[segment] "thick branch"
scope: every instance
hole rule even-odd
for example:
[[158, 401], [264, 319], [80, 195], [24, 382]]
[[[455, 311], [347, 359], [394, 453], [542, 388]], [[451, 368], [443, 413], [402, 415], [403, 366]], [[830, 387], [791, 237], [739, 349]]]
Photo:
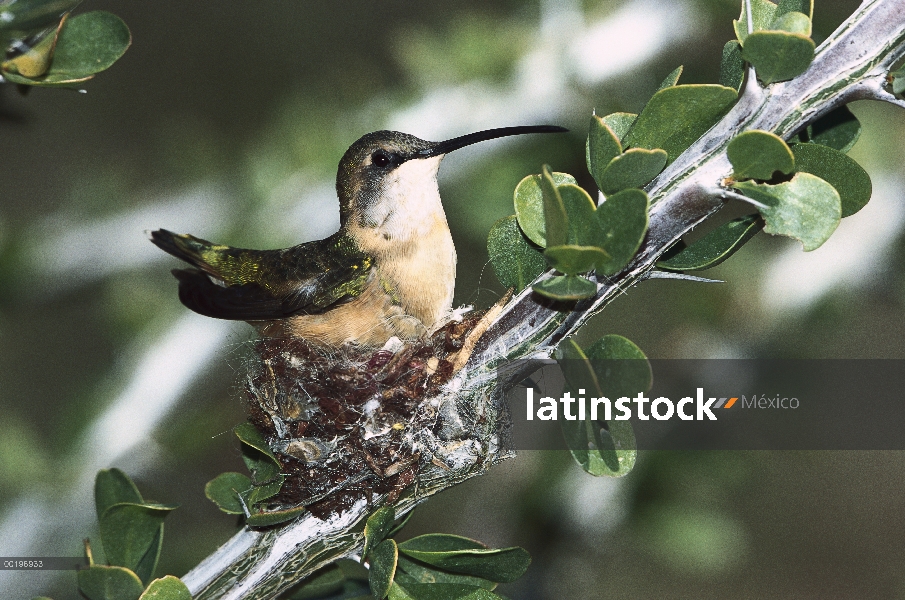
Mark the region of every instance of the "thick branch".
[[[491, 464], [509, 456], [501, 447], [494, 407], [506, 382], [498, 378], [497, 367], [516, 359], [529, 359], [504, 379], [512, 382], [524, 377], [530, 364], [550, 357], [557, 344], [576, 330], [628, 287], [646, 278], [663, 252], [722, 207], [728, 198], [720, 184], [732, 171], [724, 150], [730, 139], [744, 130], [763, 129], [787, 138], [814, 119], [840, 105], [857, 99], [870, 98], [903, 104], [884, 89], [889, 69], [905, 54], [905, 0], [876, 0], [864, 3], [819, 49], [809, 70], [793, 80], [763, 88], [753, 78], [732, 110], [647, 187], [652, 201], [649, 233], [637, 256], [621, 273], [609, 278], [599, 277], [597, 296], [568, 307], [545, 301], [527, 289], [514, 298], [482, 337], [463, 370], [435, 397], [422, 404], [434, 407], [438, 421], [445, 417], [441, 406], [471, 406], [471, 412], [482, 415], [482, 429], [468, 448], [445, 446], [438, 440], [421, 440], [420, 452], [435, 459], [422, 468], [416, 485], [396, 503], [398, 514], [404, 513], [426, 497], [485, 471]], [[265, 532], [243, 530], [184, 577], [195, 598], [271, 598], [321, 566], [357, 551], [362, 545], [361, 527], [369, 512], [384, 499], [375, 496], [370, 507], [363, 500], [344, 513], [325, 522], [308, 515], [286, 527]]]

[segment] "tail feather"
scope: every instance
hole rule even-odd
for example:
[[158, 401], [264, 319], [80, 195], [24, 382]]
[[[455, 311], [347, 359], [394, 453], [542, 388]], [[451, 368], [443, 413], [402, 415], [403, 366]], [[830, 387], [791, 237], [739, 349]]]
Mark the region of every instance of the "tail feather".
[[205, 240], [186, 234], [177, 234], [164, 229], [148, 232], [149, 240], [164, 251], [209, 273], [216, 275], [211, 266], [203, 257], [203, 252], [210, 249], [213, 244]]

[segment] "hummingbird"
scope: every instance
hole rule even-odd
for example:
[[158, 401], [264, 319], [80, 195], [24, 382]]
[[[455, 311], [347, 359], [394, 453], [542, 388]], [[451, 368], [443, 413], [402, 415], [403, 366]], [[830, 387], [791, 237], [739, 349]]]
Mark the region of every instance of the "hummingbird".
[[148, 233], [151, 241], [163, 250], [190, 264], [193, 268], [172, 270], [179, 283], [179, 298], [186, 307], [205, 316], [250, 322], [264, 337], [299, 338], [322, 348], [336, 348], [348, 342], [378, 347], [394, 336], [406, 341], [421, 338], [439, 327], [451, 316], [456, 269], [456, 252], [439, 193], [437, 174], [441, 160], [447, 153], [482, 141], [522, 134], [566, 132], [565, 128], [548, 125], [494, 128], [439, 142], [426, 141], [402, 132], [379, 131], [366, 134], [351, 145], [339, 162], [336, 183], [340, 212], [340, 230], [326, 238], [279, 250], [250, 250], [215, 244], [188, 234], [178, 234], [162, 229]]

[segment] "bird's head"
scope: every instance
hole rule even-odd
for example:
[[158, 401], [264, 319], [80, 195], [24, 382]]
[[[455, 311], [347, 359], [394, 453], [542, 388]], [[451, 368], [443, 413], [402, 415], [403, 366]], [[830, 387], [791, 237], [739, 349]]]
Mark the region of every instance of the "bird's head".
[[436, 190], [436, 176], [440, 161], [448, 153], [468, 145], [496, 138], [522, 134], [563, 132], [568, 130], [557, 126], [525, 126], [493, 129], [474, 133], [439, 142], [426, 141], [408, 134], [391, 131], [379, 131], [367, 134], [352, 144], [340, 161], [337, 176], [337, 191], [340, 203], [340, 220], [343, 227], [350, 218], [357, 218], [361, 226], [378, 226], [374, 215], [386, 215], [393, 208], [380, 205], [395, 202], [398, 195], [414, 190]]

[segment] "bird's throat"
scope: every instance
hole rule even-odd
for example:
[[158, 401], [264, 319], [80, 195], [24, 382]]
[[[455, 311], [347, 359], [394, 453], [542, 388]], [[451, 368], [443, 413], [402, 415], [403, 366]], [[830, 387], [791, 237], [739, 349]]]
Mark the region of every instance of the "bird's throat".
[[376, 271], [394, 302], [406, 313], [419, 319], [428, 330], [432, 329], [448, 314], [452, 304], [456, 269], [456, 254], [436, 182], [436, 173], [441, 157], [410, 160], [399, 167], [387, 180], [381, 194], [381, 201], [368, 209], [368, 219], [354, 219], [349, 225], [349, 234], [361, 249], [374, 257]]

